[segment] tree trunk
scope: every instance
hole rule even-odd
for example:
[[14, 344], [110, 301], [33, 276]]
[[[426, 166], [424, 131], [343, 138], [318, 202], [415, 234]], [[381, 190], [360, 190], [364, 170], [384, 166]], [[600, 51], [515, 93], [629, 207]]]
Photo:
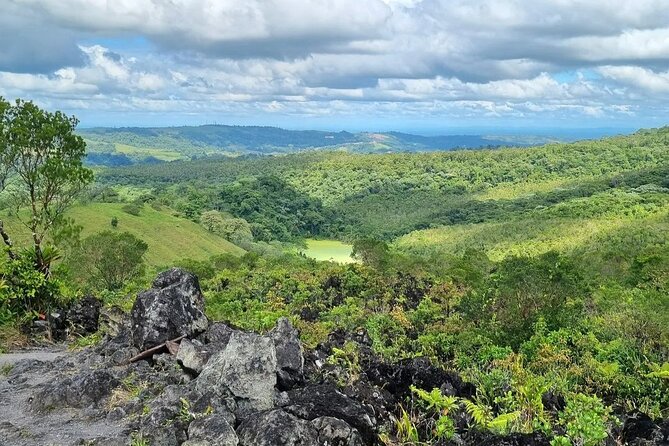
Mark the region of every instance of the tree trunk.
[[7, 252], [10, 259], [11, 260], [15, 260], [16, 256], [13, 251], [13, 244], [9, 236], [4, 229], [4, 223], [1, 219], [0, 222], [0, 235], [2, 238], [4, 242], [7, 247]]

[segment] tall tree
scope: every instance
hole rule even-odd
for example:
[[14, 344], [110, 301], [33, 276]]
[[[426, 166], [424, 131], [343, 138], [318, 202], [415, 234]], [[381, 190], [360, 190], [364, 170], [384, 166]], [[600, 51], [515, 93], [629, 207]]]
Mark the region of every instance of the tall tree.
[[[48, 276], [52, 257], [45, 254], [43, 243], [46, 235], [62, 218], [64, 212], [79, 192], [94, 179], [92, 171], [83, 166], [86, 146], [82, 138], [74, 133], [78, 120], [59, 111], [53, 113], [41, 109], [30, 101], [17, 100], [12, 106], [0, 98], [0, 143], [3, 180], [7, 181], [6, 191], [14, 200], [17, 212], [22, 222], [31, 232], [35, 264], [36, 269]], [[14, 256], [11, 243], [0, 221], [0, 229], [10, 257]], [[28, 207], [28, 218], [19, 210]]]

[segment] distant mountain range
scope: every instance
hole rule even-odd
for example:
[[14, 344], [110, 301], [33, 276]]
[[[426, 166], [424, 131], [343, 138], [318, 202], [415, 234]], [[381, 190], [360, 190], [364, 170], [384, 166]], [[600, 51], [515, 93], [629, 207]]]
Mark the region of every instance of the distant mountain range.
[[126, 128], [98, 128], [84, 129], [77, 131], [88, 143], [88, 164], [112, 166], [142, 163], [153, 163], [224, 155], [233, 156], [252, 154], [259, 155], [281, 154], [307, 150], [342, 150], [365, 153], [411, 152], [468, 149], [514, 145], [519, 146], [541, 143], [548, 139], [500, 137], [473, 135], [422, 136], [397, 132], [363, 133], [288, 130], [274, 127], [210, 125], [198, 126], [151, 128], [130, 127]]

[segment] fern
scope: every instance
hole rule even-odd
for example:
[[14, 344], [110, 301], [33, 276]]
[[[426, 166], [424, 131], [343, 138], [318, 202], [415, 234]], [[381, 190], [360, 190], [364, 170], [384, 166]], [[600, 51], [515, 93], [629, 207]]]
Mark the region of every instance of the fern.
[[665, 363], [661, 366], [655, 364], [651, 364], [652, 372], [645, 375], [647, 377], [653, 377], [665, 379], [669, 379], [669, 363]]

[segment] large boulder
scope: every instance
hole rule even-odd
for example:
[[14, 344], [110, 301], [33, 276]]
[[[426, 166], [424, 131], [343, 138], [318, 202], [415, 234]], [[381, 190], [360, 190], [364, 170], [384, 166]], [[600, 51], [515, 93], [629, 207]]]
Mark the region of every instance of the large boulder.
[[222, 397], [232, 397], [236, 400], [241, 413], [246, 413], [271, 409], [274, 405], [277, 379], [276, 373], [277, 367], [276, 349], [271, 339], [254, 333], [234, 331], [231, 335], [224, 349], [213, 355], [209, 360], [196, 380], [196, 387], [201, 393], [212, 392]]
[[298, 336], [298, 332], [292, 325], [289, 319], [284, 317], [279, 319], [276, 326], [269, 332], [269, 336], [273, 341], [276, 349], [278, 382], [280, 390], [287, 390], [304, 381], [304, 360], [302, 348]]
[[240, 446], [303, 446], [318, 445], [318, 432], [312, 424], [304, 420], [302, 420], [280, 409], [276, 409], [271, 411], [254, 414], [242, 423], [239, 427], [237, 431]]
[[153, 288], [139, 294], [133, 306], [131, 314], [132, 320], [132, 336], [134, 345], [141, 350], [153, 347], [180, 336], [189, 336], [205, 331], [208, 326], [208, 320], [204, 312], [204, 299], [196, 276], [179, 268], [174, 268], [158, 275], [153, 284]]
[[285, 405], [284, 410], [300, 418], [308, 420], [315, 420], [322, 417], [329, 417], [342, 420], [358, 431], [367, 444], [374, 444], [376, 437], [375, 429], [378, 421], [361, 404], [342, 393], [330, 384], [321, 384], [319, 385], [310, 385], [306, 387], [289, 391], [288, 396], [289, 403]]

